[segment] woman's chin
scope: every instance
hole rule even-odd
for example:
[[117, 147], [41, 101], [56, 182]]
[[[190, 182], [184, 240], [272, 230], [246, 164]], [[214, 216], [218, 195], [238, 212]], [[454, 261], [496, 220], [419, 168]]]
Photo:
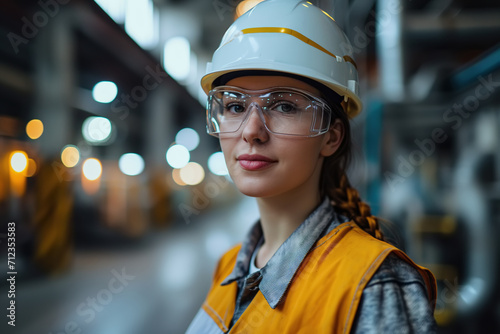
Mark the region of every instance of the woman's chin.
[[250, 197], [257, 197], [259, 198], [272, 196], [275, 192], [276, 188], [269, 185], [259, 184], [261, 182], [241, 182], [235, 181], [235, 184], [239, 191], [243, 194]]
[[262, 197], [266, 197], [266, 192], [261, 191], [263, 190], [256, 189], [252, 189], [248, 187], [241, 187], [243, 188], [238, 187], [239, 191], [244, 195], [251, 197], [255, 197], [258, 198]]

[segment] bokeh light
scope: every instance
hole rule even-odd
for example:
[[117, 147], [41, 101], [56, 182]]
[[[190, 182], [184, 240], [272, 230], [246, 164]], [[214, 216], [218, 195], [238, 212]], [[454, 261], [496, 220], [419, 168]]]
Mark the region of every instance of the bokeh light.
[[205, 176], [205, 173], [203, 167], [199, 164], [195, 162], [189, 162], [185, 167], [181, 168], [180, 173], [180, 177], [184, 183], [185, 182], [188, 185], [196, 185], [202, 182]]
[[[159, 265], [160, 269], [160, 282], [170, 291], [189, 290], [195, 283], [196, 285], [197, 272], [196, 268], [199, 268], [201, 264], [199, 254], [193, 246], [186, 242], [181, 238], [174, 239], [167, 244], [167, 251], [165, 252], [165, 256]], [[172, 270], [171, 268], [176, 268], [176, 270]]]
[[85, 178], [91, 181], [97, 180], [101, 175], [102, 173], [102, 166], [99, 160], [94, 158], [88, 158], [83, 164], [82, 171]]
[[121, 171], [126, 175], [133, 176], [141, 174], [143, 172], [145, 165], [144, 159], [139, 154], [133, 153], [126, 153], [121, 156], [118, 163]]
[[110, 137], [112, 130], [112, 125], [109, 119], [103, 117], [99, 117], [93, 116], [88, 118], [83, 122], [82, 129], [82, 133], [85, 140], [90, 143], [103, 143], [107, 141]]
[[210, 171], [211, 172], [216, 175], [224, 176], [229, 175], [226, 163], [225, 162], [224, 156], [222, 152], [215, 152], [209, 157], [208, 162], [208, 167]]
[[61, 160], [64, 165], [69, 168], [71, 168], [77, 165], [80, 159], [80, 154], [79, 150], [76, 146], [72, 145], [67, 145], [62, 151], [61, 156]]
[[26, 174], [27, 177], [31, 177], [35, 175], [37, 168], [36, 162], [32, 159], [28, 159], [27, 169]]
[[265, 0], [244, 0], [239, 3], [236, 8], [235, 15], [236, 18], [240, 17], [242, 15], [254, 7], [259, 3]]
[[181, 179], [180, 174], [180, 169], [173, 169], [172, 172], [172, 178], [176, 184], [182, 186], [186, 186], [187, 184]]
[[191, 151], [197, 148], [199, 144], [200, 140], [200, 138], [198, 134], [194, 129], [190, 128], [184, 128], [178, 132], [175, 138], [175, 142], [178, 144], [185, 146], [189, 151]]
[[29, 121], [26, 126], [26, 132], [29, 138], [35, 140], [33, 139], [37, 139], [43, 134], [44, 128], [44, 126], [41, 120], [37, 119], [32, 119], [34, 120]]
[[92, 95], [95, 101], [102, 103], [109, 103], [113, 101], [116, 97], [118, 93], [118, 89], [115, 83], [110, 81], [102, 81], [97, 83], [94, 87], [92, 91]]
[[216, 230], [210, 230], [206, 236], [205, 241], [205, 249], [206, 253], [210, 255], [211, 258], [215, 260], [219, 258], [223, 255], [225, 251], [230, 248], [232, 244], [230, 236], [226, 231]]
[[144, 49], [152, 49], [156, 47], [159, 40], [159, 32], [158, 23], [159, 14], [155, 7], [153, 0], [138, 0], [130, 1], [130, 0], [126, 2], [125, 9], [125, 22], [124, 27], [127, 34], [131, 37]]
[[170, 38], [165, 44], [163, 58], [165, 70], [176, 80], [181, 81], [185, 80], [189, 77], [191, 70], [191, 52], [190, 43], [188, 39], [181, 36]]
[[15, 172], [20, 173], [24, 171], [27, 167], [28, 163], [28, 157], [26, 153], [22, 151], [16, 151], [11, 154], [10, 163], [11, 167]]
[[181, 168], [187, 165], [190, 159], [190, 155], [189, 151], [186, 147], [182, 145], [176, 144], [177, 145], [173, 145], [167, 150], [166, 157], [167, 163], [173, 168]]

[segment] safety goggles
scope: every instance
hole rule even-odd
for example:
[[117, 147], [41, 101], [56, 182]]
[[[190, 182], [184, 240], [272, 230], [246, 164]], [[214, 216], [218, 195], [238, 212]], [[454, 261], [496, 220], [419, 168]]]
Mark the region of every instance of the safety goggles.
[[267, 131], [273, 134], [306, 137], [313, 137], [326, 133], [329, 129], [331, 117], [331, 110], [325, 101], [303, 90], [287, 87], [279, 87], [261, 90], [247, 90], [230, 86], [219, 86], [209, 92], [207, 102], [207, 133], [217, 137], [222, 134], [230, 134], [238, 132], [247, 120], [254, 109], [256, 110]]

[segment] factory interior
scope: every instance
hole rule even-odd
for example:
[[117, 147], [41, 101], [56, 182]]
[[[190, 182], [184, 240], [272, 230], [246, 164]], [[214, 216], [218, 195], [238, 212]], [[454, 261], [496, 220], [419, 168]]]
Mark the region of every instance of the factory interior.
[[[1, 306], [1, 333], [35, 334], [86, 333], [95, 334], [184, 333], [206, 296], [218, 258], [242, 239], [259, 217], [255, 199], [240, 194], [228, 176], [218, 139], [206, 134], [205, 115], [206, 95], [199, 85], [207, 65], [230, 23], [260, 1], [214, 0], [3, 0], [0, 5], [0, 200]], [[383, 218], [385, 235], [415, 261], [434, 272], [438, 287], [435, 315], [439, 333], [500, 333], [500, 254], [500, 168], [500, 2], [483, 0], [310, 0], [334, 18], [350, 39], [359, 72], [363, 112], [351, 122], [355, 156], [349, 170], [350, 179], [377, 216]], [[15, 300], [15, 327], [8, 324], [10, 301]], [[9, 279], [15, 275], [15, 298], [9, 297]]]

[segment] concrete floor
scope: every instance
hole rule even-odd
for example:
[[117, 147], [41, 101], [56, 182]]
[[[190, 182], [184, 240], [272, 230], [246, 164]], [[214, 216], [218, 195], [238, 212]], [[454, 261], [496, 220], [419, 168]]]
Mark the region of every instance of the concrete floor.
[[[97, 250], [90, 247], [76, 250], [72, 269], [67, 273], [56, 278], [38, 277], [22, 280], [23, 271], [19, 270], [16, 292], [16, 327], [7, 326], [4, 314], [0, 333], [41, 334], [83, 333], [98, 334], [172, 334], [184, 332], [203, 301], [210, 285], [212, 272], [217, 260], [223, 252], [241, 240], [258, 216], [257, 208], [253, 199], [242, 198], [233, 206], [213, 210], [197, 217], [188, 225], [179, 223], [160, 233], [151, 233], [138, 245], [131, 247], [112, 247]], [[7, 305], [7, 296], [2, 292], [3, 305]]]

